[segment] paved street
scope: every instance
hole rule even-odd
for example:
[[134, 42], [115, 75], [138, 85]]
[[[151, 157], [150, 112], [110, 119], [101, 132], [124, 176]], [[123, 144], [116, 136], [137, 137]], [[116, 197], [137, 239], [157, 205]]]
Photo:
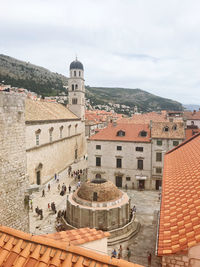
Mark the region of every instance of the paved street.
[[[53, 179], [48, 183], [44, 186], [45, 192], [45, 197], [42, 197], [42, 191], [43, 187], [39, 192], [34, 192], [31, 196], [33, 203], [33, 211], [30, 210], [29, 214], [30, 220], [30, 232], [37, 235], [41, 234], [52, 233], [56, 231], [55, 226], [56, 214], [55, 214], [51, 211], [48, 210], [48, 203], [55, 202], [56, 208], [57, 211], [66, 209], [66, 200], [68, 192], [68, 187], [70, 183], [72, 190], [75, 190], [77, 185], [77, 181], [67, 175], [64, 175], [60, 174], [59, 176], [58, 174], [59, 182], [59, 183], [54, 179]], [[82, 169], [86, 168], [85, 162], [80, 162], [82, 163], [73, 164], [72, 167], [72, 171], [77, 171], [78, 169]], [[58, 183], [62, 187], [63, 183], [65, 184], [67, 188], [67, 192], [64, 196], [60, 196], [60, 192], [58, 190]], [[43, 220], [40, 220], [40, 216], [37, 216], [35, 209], [37, 206], [41, 209], [43, 210], [43, 216], [44, 216]], [[50, 182], [50, 191], [48, 191], [48, 185]]]
[[[154, 191], [144, 191], [128, 190], [127, 192], [131, 199], [131, 206], [135, 205], [137, 209], [136, 215], [138, 220], [141, 224], [140, 232], [137, 235], [127, 242], [122, 242], [123, 252], [123, 258], [126, 259], [126, 250], [128, 246], [131, 251], [131, 261], [142, 265], [147, 267], [147, 253], [148, 251], [152, 253], [152, 267], [157, 267], [159, 260], [155, 255], [154, 257], [155, 252], [156, 240], [156, 228], [157, 212], [159, 209], [160, 203], [158, 199], [158, 192]], [[45, 193], [45, 197], [42, 197], [42, 190], [38, 192], [33, 193], [33, 211], [34, 212], [30, 211], [30, 232], [34, 234], [39, 234], [50, 233], [55, 232], [55, 223], [56, 215], [49, 211], [48, 210], [48, 203], [55, 202], [57, 211], [60, 210], [64, 210], [66, 206], [66, 196], [60, 196], [57, 188], [58, 184], [55, 180], [51, 180], [51, 188], [49, 192], [48, 192], [46, 184]], [[68, 177], [59, 177], [59, 182], [62, 187], [63, 182], [67, 186], [67, 190], [69, 183], [72, 187], [72, 190], [76, 189], [77, 181], [75, 182], [73, 178], [66, 176]], [[44, 219], [42, 220], [36, 215], [35, 210], [37, 206], [43, 209]], [[111, 247], [107, 250], [110, 256], [113, 248], [119, 249], [119, 244]], [[77, 170], [82, 167], [77, 166], [73, 166], [73, 170]]]
[[[156, 240], [156, 233], [157, 213], [160, 207], [160, 203], [158, 198], [159, 194], [155, 191], [144, 191], [128, 190], [127, 192], [131, 199], [131, 206], [135, 205], [137, 210], [136, 214], [137, 220], [141, 223], [141, 227], [139, 233], [127, 242], [124, 242], [121, 244], [123, 248], [123, 258], [127, 260], [126, 254], [126, 250], [128, 246], [131, 251], [131, 256], [130, 260], [135, 263], [140, 264], [144, 266], [148, 266], [147, 261], [147, 252], [150, 252], [152, 255], [152, 267], [156, 267], [160, 266], [158, 257], [154, 256], [155, 252]], [[119, 244], [109, 248], [109, 252], [110, 256], [113, 248], [119, 249]]]

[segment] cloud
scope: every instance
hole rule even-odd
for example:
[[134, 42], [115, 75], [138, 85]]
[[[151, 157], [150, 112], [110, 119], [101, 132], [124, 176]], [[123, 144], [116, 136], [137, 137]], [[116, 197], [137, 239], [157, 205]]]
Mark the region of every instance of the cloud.
[[143, 0], [75, 0], [60, 0], [56, 1], [50, 0], [22, 0], [14, 1], [1, 1], [0, 33], [1, 31], [0, 45], [1, 53], [40, 65], [60, 73], [67, 75], [70, 62], [74, 59], [76, 54], [84, 64], [86, 84], [98, 86], [112, 86], [134, 88], [140, 88], [150, 92], [186, 103], [200, 103], [200, 89], [199, 68], [200, 56], [199, 50], [200, 44], [200, 18], [199, 14], [200, 2], [196, 0], [171, 0], [165, 1], [153, 0], [149, 1]]

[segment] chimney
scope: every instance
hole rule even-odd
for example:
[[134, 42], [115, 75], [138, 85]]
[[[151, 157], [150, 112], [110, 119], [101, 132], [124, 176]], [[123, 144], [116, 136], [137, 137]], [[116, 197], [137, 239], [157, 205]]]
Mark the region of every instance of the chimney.
[[117, 126], [117, 119], [115, 117], [113, 120], [112, 126], [115, 127]]

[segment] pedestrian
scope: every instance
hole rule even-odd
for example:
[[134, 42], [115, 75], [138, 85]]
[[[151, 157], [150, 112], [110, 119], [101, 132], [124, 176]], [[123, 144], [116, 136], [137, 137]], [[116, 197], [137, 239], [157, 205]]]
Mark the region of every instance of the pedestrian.
[[127, 258], [130, 263], [131, 252], [128, 246], [127, 249]]
[[151, 260], [152, 256], [150, 252], [148, 252], [148, 257], [147, 255], [148, 263], [148, 267], [152, 266], [151, 265]]
[[59, 183], [57, 188], [59, 193], [60, 191], [60, 184]]
[[40, 220], [44, 219], [43, 218], [43, 211], [44, 210], [40, 209]]
[[125, 185], [125, 189], [127, 192], [128, 187], [126, 183]]
[[122, 245], [120, 245], [118, 255], [118, 259], [122, 258], [122, 252], [123, 248], [122, 250]]
[[48, 210], [50, 210], [50, 203], [48, 203]]
[[68, 188], [69, 192], [70, 194], [71, 192], [71, 188], [70, 184]]
[[30, 208], [33, 212], [33, 202], [31, 198], [30, 203]]
[[115, 258], [117, 257], [117, 254], [116, 249], [113, 249], [112, 253], [112, 257]]
[[43, 188], [42, 193], [42, 197], [45, 197], [45, 190]]
[[48, 184], [48, 191], [50, 191], [50, 184]]
[[54, 176], [55, 180], [57, 179], [57, 176], [56, 172]]

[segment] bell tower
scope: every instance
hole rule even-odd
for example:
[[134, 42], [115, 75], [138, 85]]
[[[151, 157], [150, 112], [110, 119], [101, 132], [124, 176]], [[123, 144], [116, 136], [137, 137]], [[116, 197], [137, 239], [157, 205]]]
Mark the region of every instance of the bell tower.
[[79, 61], [77, 59], [71, 63], [70, 66], [70, 77], [68, 80], [68, 105], [69, 109], [83, 121], [85, 120], [85, 96], [84, 77], [84, 71], [83, 64]]

